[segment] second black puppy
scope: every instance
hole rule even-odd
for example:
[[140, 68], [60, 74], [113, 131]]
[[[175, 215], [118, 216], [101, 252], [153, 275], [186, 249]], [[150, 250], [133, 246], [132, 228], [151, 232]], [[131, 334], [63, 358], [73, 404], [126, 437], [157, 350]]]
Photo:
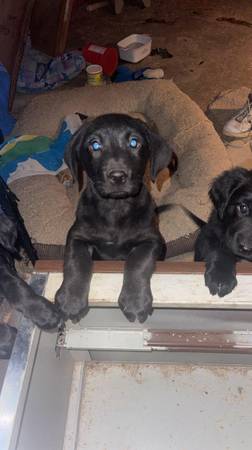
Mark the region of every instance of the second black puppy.
[[56, 301], [65, 317], [77, 321], [87, 312], [89, 288], [92, 272], [92, 259], [113, 260], [126, 260], [123, 284], [119, 299], [119, 306], [129, 321], [138, 320], [143, 323], [152, 311], [152, 297], [150, 282], [156, 260], [165, 258], [165, 243], [158, 229], [155, 213], [155, 205], [143, 182], [147, 161], [150, 160], [152, 181], [156, 178], [158, 172], [169, 164], [173, 152], [161, 137], [153, 132], [141, 121], [123, 114], [107, 114], [85, 123], [75, 135], [65, 155], [65, 160], [76, 179], [79, 165], [86, 171], [88, 178], [87, 187], [81, 196], [77, 210], [76, 220], [68, 234], [64, 262], [64, 280], [56, 295]]
[[221, 297], [226, 295], [232, 291], [237, 284], [236, 275], [236, 262], [242, 259], [252, 261], [252, 171], [241, 168], [237, 168], [225, 172], [214, 181], [209, 193], [211, 199], [214, 205], [214, 208], [207, 224], [203, 226], [196, 242], [195, 253], [195, 261], [206, 261], [205, 282], [209, 289], [212, 295], [218, 294]]
[[[35, 263], [37, 256], [21, 216], [18, 209], [17, 198], [0, 176], [0, 305], [5, 300], [17, 310], [21, 312], [34, 323], [39, 327], [43, 329], [53, 329], [57, 327], [61, 319], [58, 311], [54, 304], [34, 292], [30, 285], [25, 282], [19, 275], [15, 267], [15, 260], [21, 260], [20, 252], [24, 253], [31, 262]], [[16, 330], [7, 324], [1, 322], [2, 318], [0, 316], [0, 358], [9, 357], [16, 334]]]

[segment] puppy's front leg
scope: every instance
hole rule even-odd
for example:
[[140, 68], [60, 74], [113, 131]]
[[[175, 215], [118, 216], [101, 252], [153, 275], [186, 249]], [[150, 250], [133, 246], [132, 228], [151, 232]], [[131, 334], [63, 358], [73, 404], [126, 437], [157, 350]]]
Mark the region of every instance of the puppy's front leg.
[[122, 311], [129, 321], [134, 322], [137, 318], [141, 324], [147, 319], [148, 315], [152, 315], [152, 303], [153, 299], [150, 284], [150, 280], [155, 268], [156, 260], [162, 257], [162, 244], [157, 241], [153, 242], [145, 242], [134, 248], [130, 253], [125, 264], [123, 286], [120, 294], [118, 303]]
[[222, 297], [228, 294], [234, 289], [237, 284], [236, 273], [236, 259], [234, 255], [221, 250], [216, 250], [209, 253], [206, 260], [205, 283], [208, 287], [211, 294], [214, 295], [218, 294], [219, 297]]
[[195, 261], [205, 261], [206, 265], [205, 276], [205, 284], [209, 289], [210, 293], [213, 295], [217, 295], [221, 297], [225, 296], [233, 290], [237, 284], [236, 273], [236, 265], [237, 259], [235, 255], [229, 251], [224, 242], [224, 237], [221, 235], [216, 235], [211, 225], [207, 224], [201, 231], [195, 246]]
[[45, 298], [36, 294], [26, 282], [18, 276], [17, 272], [4, 263], [2, 265], [0, 257], [0, 275], [1, 293], [6, 300], [18, 310], [35, 323], [39, 328], [47, 330], [56, 328], [60, 321], [60, 316], [56, 306]]
[[67, 241], [64, 260], [64, 277], [63, 282], [56, 294], [55, 301], [56, 305], [58, 305], [63, 315], [64, 319], [70, 319], [75, 322], [79, 321], [88, 311], [88, 297], [92, 271], [92, 258], [90, 254], [87, 242], [71, 236], [71, 233]]

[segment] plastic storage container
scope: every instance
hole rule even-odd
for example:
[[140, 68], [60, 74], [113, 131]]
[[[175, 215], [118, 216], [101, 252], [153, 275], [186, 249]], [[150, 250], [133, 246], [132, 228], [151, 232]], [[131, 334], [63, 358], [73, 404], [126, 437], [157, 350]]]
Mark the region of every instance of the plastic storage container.
[[121, 59], [129, 62], [136, 63], [140, 61], [150, 54], [151, 50], [152, 39], [149, 35], [141, 34], [132, 34], [117, 43], [119, 54]]

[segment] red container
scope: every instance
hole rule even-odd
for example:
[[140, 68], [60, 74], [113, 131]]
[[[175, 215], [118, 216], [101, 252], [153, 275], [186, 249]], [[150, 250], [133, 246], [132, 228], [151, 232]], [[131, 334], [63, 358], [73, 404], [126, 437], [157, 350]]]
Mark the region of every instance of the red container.
[[103, 47], [95, 44], [89, 43], [83, 48], [83, 55], [85, 59], [88, 63], [97, 64], [102, 66], [104, 74], [110, 76], [114, 73], [117, 67], [118, 63], [118, 52], [117, 48], [109, 47]]

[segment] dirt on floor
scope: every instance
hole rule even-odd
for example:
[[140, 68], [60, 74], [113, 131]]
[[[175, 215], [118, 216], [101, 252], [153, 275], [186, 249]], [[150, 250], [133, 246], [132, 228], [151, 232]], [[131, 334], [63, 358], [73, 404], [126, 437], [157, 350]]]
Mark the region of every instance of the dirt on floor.
[[[208, 104], [212, 100], [223, 90], [237, 88], [241, 86], [252, 86], [252, 7], [251, 0], [185, 0], [151, 0], [151, 8], [142, 8], [142, 1], [124, 0], [125, 5], [121, 14], [115, 16], [112, 4], [92, 12], [86, 11], [86, 6], [94, 1], [77, 0], [72, 16], [68, 42], [68, 48], [81, 48], [87, 41], [103, 45], [113, 45], [121, 39], [132, 33], [146, 33], [151, 35], [153, 40], [152, 47], [166, 48], [173, 57], [163, 59], [158, 55], [148, 57], [140, 63], [130, 66], [134, 68], [143, 67], [163, 68], [166, 78], [173, 79], [176, 84], [205, 110]], [[78, 78], [77, 83], [82, 83], [82, 78]]]

